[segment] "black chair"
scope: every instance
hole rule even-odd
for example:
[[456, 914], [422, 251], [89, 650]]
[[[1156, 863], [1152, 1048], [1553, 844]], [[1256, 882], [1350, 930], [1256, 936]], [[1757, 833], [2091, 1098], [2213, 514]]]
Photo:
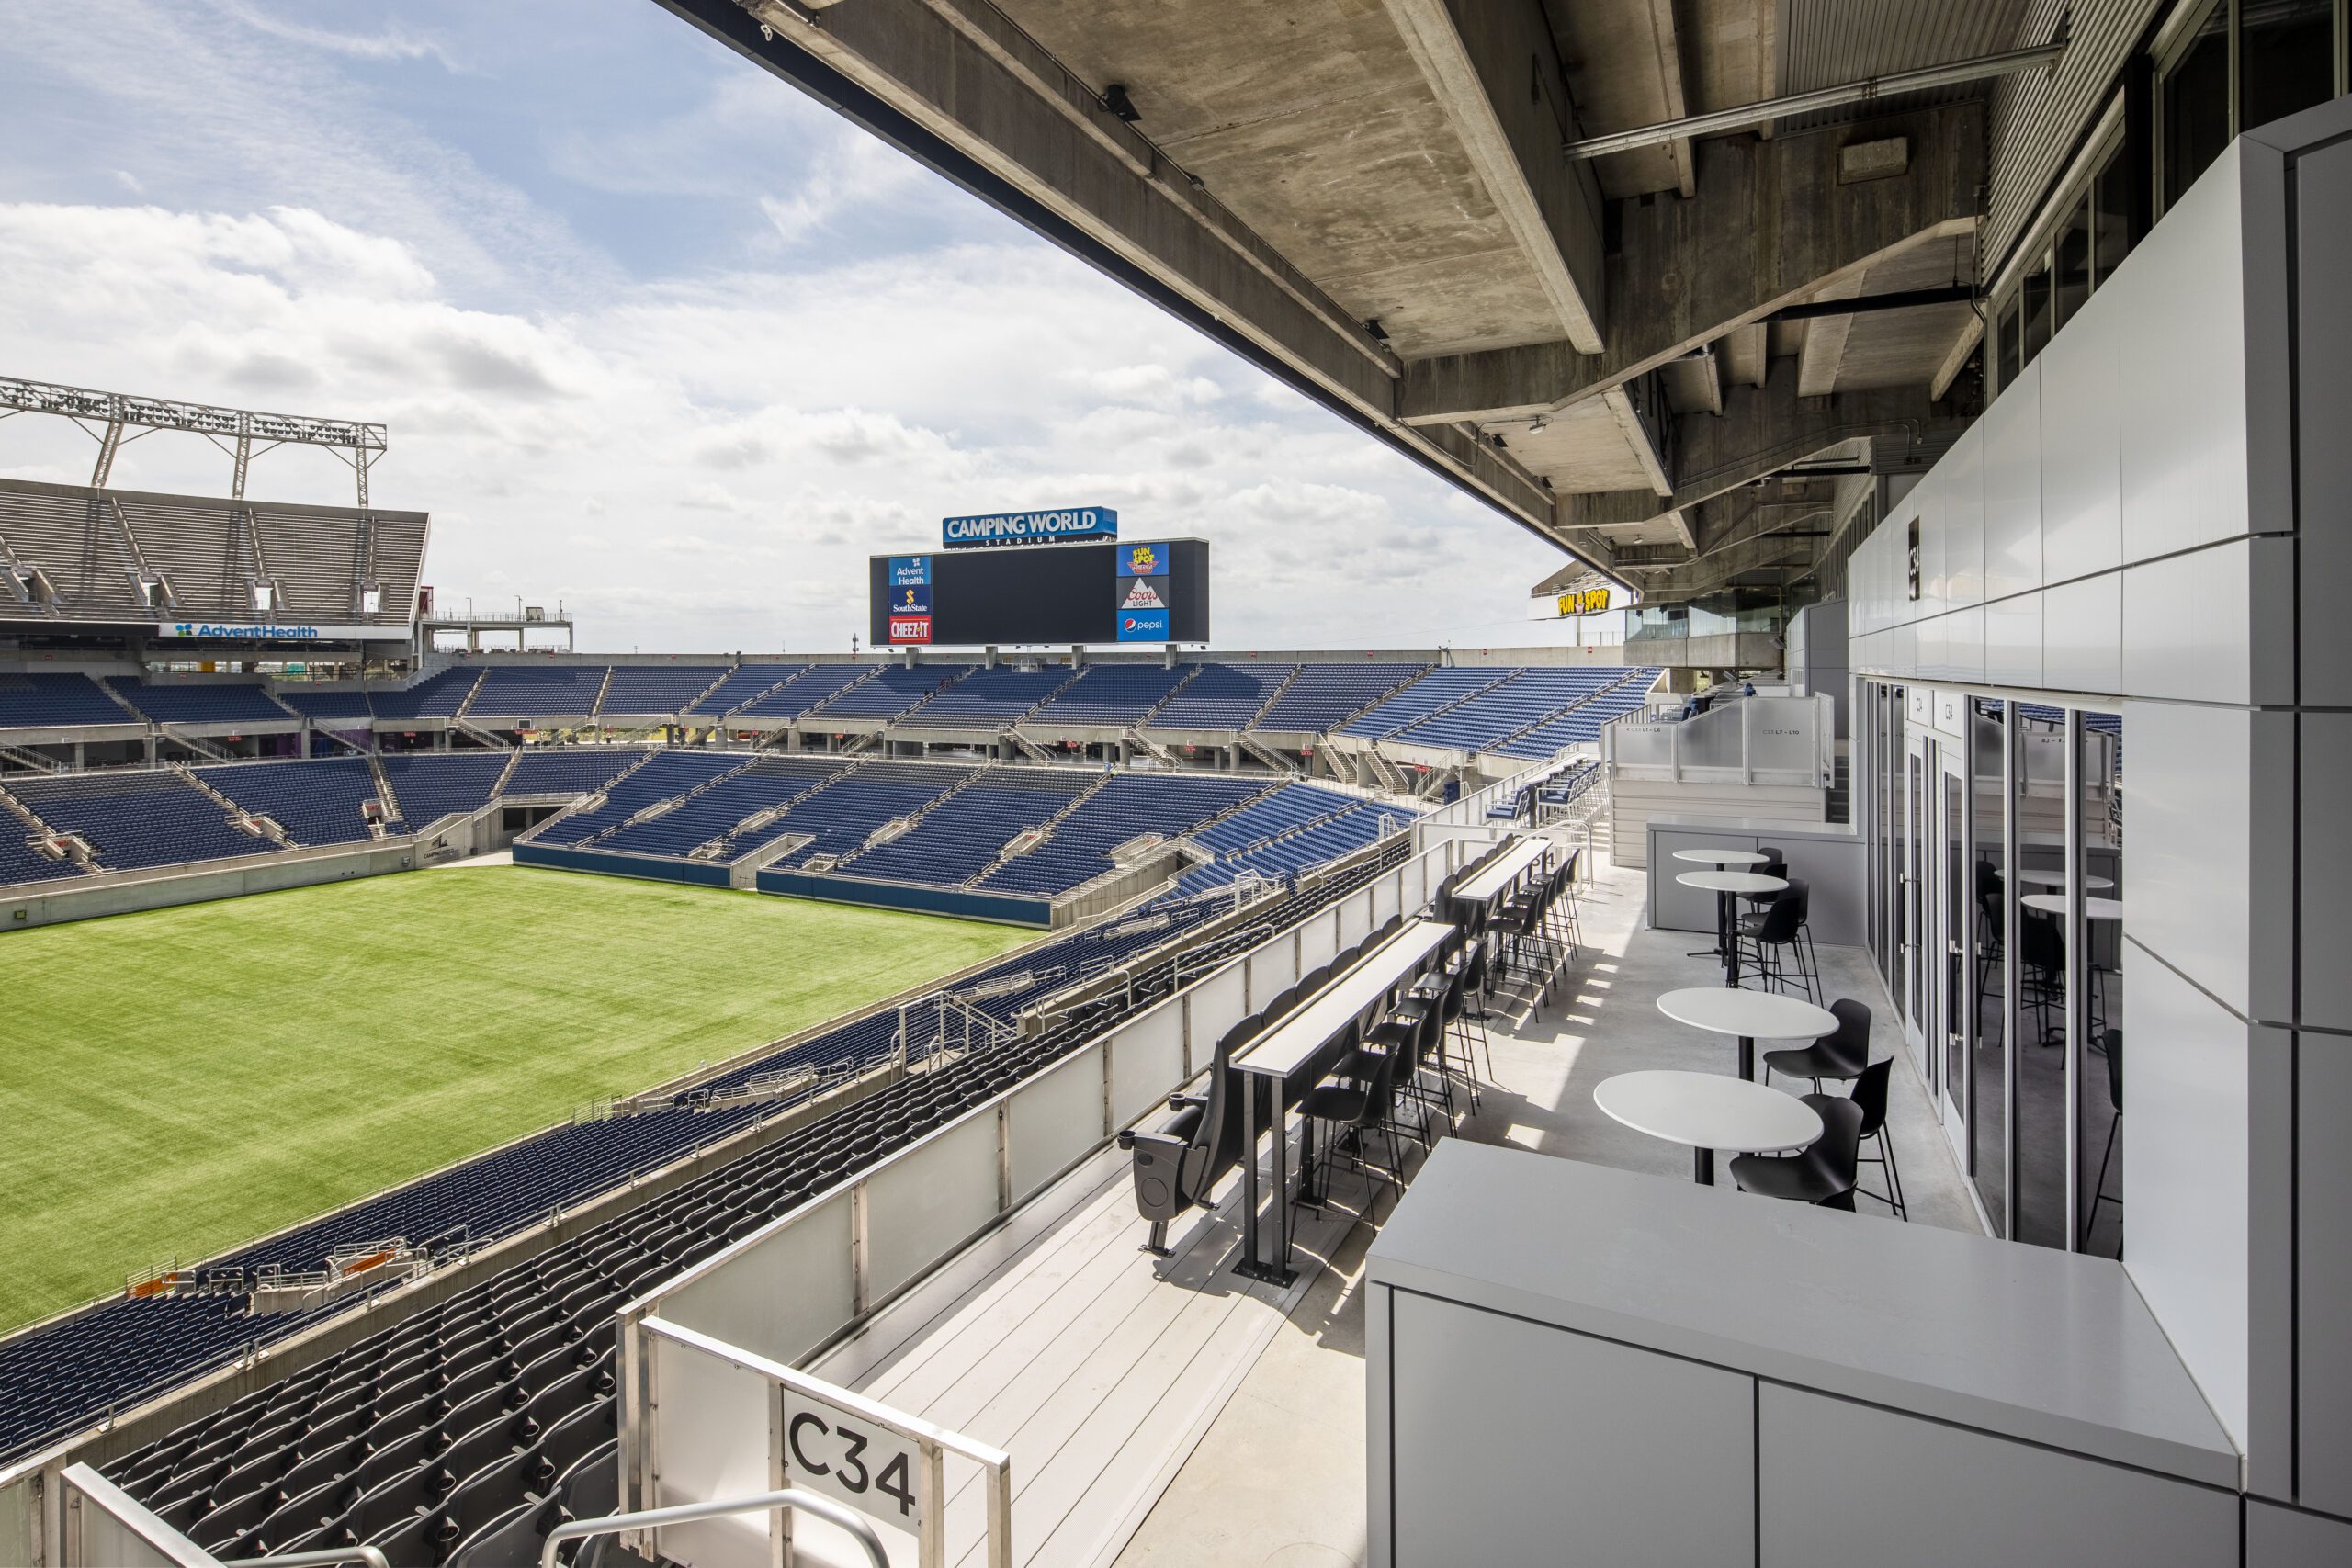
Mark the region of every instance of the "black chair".
[[1856, 998], [1838, 998], [1828, 1009], [1838, 1021], [1837, 1027], [1807, 1046], [1765, 1052], [1761, 1057], [1766, 1083], [1774, 1072], [1809, 1079], [1815, 1091], [1823, 1079], [1849, 1080], [1860, 1077], [1868, 1066], [1872, 1013], [1867, 1004]]
[[1210, 1191], [1240, 1158], [1244, 1134], [1240, 1091], [1231, 1064], [1232, 1052], [1264, 1032], [1265, 1015], [1254, 1013], [1228, 1031], [1216, 1043], [1204, 1094], [1172, 1094], [1168, 1101], [1174, 1115], [1155, 1131], [1121, 1130], [1117, 1144], [1134, 1155], [1133, 1176], [1139, 1212], [1152, 1225], [1143, 1249], [1163, 1258], [1171, 1256], [1166, 1243], [1168, 1223], [1192, 1207], [1204, 1203]]
[[1894, 1216], [1907, 1222], [1907, 1206], [1903, 1193], [1892, 1140], [1886, 1125], [1889, 1078], [1893, 1064], [1891, 1056], [1869, 1066], [1855, 1077], [1851, 1093], [1852, 1102], [1862, 1109], [1862, 1121], [1859, 1135], [1862, 1143], [1875, 1143], [1879, 1153], [1867, 1156], [1857, 1154], [1858, 1163], [1877, 1163], [1884, 1168], [1888, 1191], [1883, 1198], [1856, 1185], [1858, 1194], [1886, 1203]]
[[2060, 919], [2028, 910], [2018, 925], [2018, 953], [2022, 973], [2023, 1001], [2036, 1012], [2041, 1044], [2047, 1047], [2058, 1045], [2061, 1037], [2051, 1030], [2049, 1015], [2052, 1007], [2064, 1004], [2064, 994], [2065, 948]]
[[[2112, 1202], [2120, 1210], [2123, 1199], [2106, 1193], [2106, 1179], [2123, 1111], [2123, 1040], [2120, 1029], [2109, 1029], [2104, 1035], [2108, 1070], [2109, 1097], [2112, 1114], [2092, 1199], [2085, 1222], [2081, 1246], [2086, 1250], [2100, 1202]], [[2122, 1257], [2122, 1240], [2119, 1234], [2117, 1258]]]
[[[1403, 1186], [1401, 1145], [1396, 1141], [1391, 1115], [1396, 1060], [1377, 1052], [1351, 1055], [1350, 1063], [1362, 1065], [1365, 1077], [1344, 1077], [1322, 1084], [1308, 1092], [1301, 1103], [1301, 1113], [1324, 1130], [1308, 1200], [1310, 1206], [1319, 1207], [1328, 1197], [1329, 1167], [1343, 1154], [1359, 1168], [1387, 1180], [1401, 1190]], [[1385, 1168], [1373, 1163], [1364, 1141], [1378, 1131], [1389, 1140], [1391, 1163]]]
[[1825, 1130], [1814, 1144], [1790, 1156], [1739, 1155], [1729, 1161], [1729, 1173], [1742, 1191], [1852, 1212], [1858, 1171], [1859, 1145], [1864, 1112], [1851, 1099], [1823, 1094], [1808, 1094], [1800, 1098], [1821, 1116]]
[[1819, 999], [1818, 975], [1805, 939], [1809, 908], [1809, 885], [1792, 878], [1784, 891], [1770, 897], [1772, 900], [1759, 915], [1746, 916], [1736, 929], [1734, 940], [1750, 950], [1755, 972], [1769, 985], [1786, 989], [1792, 977], [1813, 999]]

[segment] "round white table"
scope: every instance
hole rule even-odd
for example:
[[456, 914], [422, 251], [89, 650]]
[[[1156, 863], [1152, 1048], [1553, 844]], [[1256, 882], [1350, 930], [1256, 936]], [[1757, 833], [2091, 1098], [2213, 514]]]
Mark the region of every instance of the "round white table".
[[1776, 893], [1787, 889], [1788, 882], [1782, 878], [1736, 871], [1712, 871], [1677, 874], [1678, 884], [1715, 892], [1718, 897], [1718, 951], [1724, 964], [1726, 987], [1736, 987], [1738, 978], [1738, 946], [1733, 928], [1733, 899], [1736, 896]]
[[1758, 852], [1726, 849], [1690, 849], [1673, 852], [1673, 858], [1681, 861], [1720, 867], [1751, 866], [1766, 863], [1770, 857]]
[[1833, 1013], [1802, 998], [1776, 993], [1725, 987], [1690, 987], [1663, 993], [1657, 1000], [1657, 1009], [1668, 1018], [1703, 1031], [1736, 1036], [1738, 1046], [1738, 1076], [1743, 1080], [1754, 1077], [1755, 1039], [1815, 1039], [1837, 1029], [1838, 1021]]
[[1787, 1153], [1805, 1147], [1820, 1137], [1824, 1127], [1819, 1113], [1798, 1099], [1772, 1089], [1713, 1074], [1676, 1070], [1641, 1070], [1611, 1077], [1596, 1087], [1592, 1095], [1599, 1109], [1623, 1124], [1660, 1139], [1693, 1147], [1695, 1179], [1699, 1184], [1714, 1184], [1714, 1151]]
[[[2121, 921], [2124, 907], [2119, 899], [2087, 896], [2084, 900], [2086, 916], [2087, 919]], [[2022, 907], [2048, 913], [2064, 915], [2066, 908], [2066, 897], [2062, 894], [2038, 894], [2025, 896], [2019, 900]]]
[[[2016, 874], [2017, 881], [2041, 886], [2063, 887], [2067, 884], [2066, 874], [2062, 871], [2038, 868], [2021, 868]], [[2115, 886], [2112, 879], [2094, 874], [2086, 874], [2085, 887], [2093, 892], [2110, 889]]]

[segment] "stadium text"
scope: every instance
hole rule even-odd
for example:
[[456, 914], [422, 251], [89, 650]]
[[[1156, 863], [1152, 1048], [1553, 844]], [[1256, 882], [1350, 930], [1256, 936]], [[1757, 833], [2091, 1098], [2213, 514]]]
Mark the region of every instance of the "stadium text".
[[1116, 538], [1116, 511], [1098, 506], [1056, 510], [1020, 512], [944, 518], [942, 526], [945, 547], [957, 548], [1044, 543], [1074, 538]]

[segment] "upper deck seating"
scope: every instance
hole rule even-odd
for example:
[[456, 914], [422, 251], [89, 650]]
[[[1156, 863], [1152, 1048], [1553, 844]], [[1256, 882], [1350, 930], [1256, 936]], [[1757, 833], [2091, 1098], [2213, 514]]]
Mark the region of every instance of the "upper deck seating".
[[488, 804], [512, 757], [505, 751], [386, 754], [380, 761], [399, 808], [402, 829], [413, 833], [451, 813], [469, 813]]
[[1643, 708], [1658, 671], [1651, 666], [1621, 673], [1621, 682], [1598, 692], [1581, 703], [1515, 736], [1494, 748], [1498, 754], [1531, 758], [1548, 757], [1567, 745], [1598, 743], [1601, 728], [1611, 719]]
[[332, 690], [297, 684], [277, 688], [277, 694], [283, 703], [317, 722], [332, 724], [336, 721], [357, 720], [363, 723], [374, 716], [369, 695], [366, 689]]
[[1152, 728], [1236, 729], [1246, 728], [1296, 667], [1286, 664], [1245, 664], [1200, 663], [1196, 673], [1148, 723]]
[[722, 667], [667, 664], [650, 666], [614, 665], [598, 713], [606, 716], [666, 716], [683, 713], [697, 704], [697, 699], [729, 672]]
[[1399, 744], [1442, 747], [1466, 752], [1479, 752], [1587, 699], [1622, 674], [1621, 671], [1572, 667], [1525, 669], [1443, 711], [1392, 733], [1386, 738]]
[[1275, 731], [1325, 732], [1386, 696], [1406, 682], [1428, 671], [1428, 665], [1392, 663], [1310, 663], [1302, 665], [1295, 680], [1258, 716], [1253, 728]]
[[503, 795], [522, 795], [595, 793], [646, 755], [643, 750], [636, 748], [527, 748], [516, 761], [501, 792]]
[[800, 663], [748, 664], [733, 670], [710, 691], [702, 694], [690, 710], [698, 715], [717, 716], [729, 713], [811, 667]]
[[465, 710], [469, 716], [526, 717], [592, 716], [596, 710], [598, 697], [608, 672], [606, 665], [554, 665], [492, 666], [483, 671], [482, 682]]
[[484, 671], [469, 666], [455, 666], [435, 672], [406, 687], [372, 688], [368, 694], [374, 712], [379, 719], [454, 716], [474, 691]]
[[249, 683], [156, 683], [119, 678], [110, 684], [141, 713], [160, 723], [195, 724], [274, 722], [289, 720], [291, 715], [270, 698], [260, 685]]
[[818, 664], [797, 673], [776, 688], [741, 706], [740, 711], [745, 716], [786, 719], [797, 718], [874, 672], [877, 667], [867, 663]]
[[1002, 728], [1015, 723], [1072, 677], [1067, 666], [1047, 666], [1031, 672], [1005, 667], [977, 670], [908, 716], [905, 722], [913, 727]]
[[91, 677], [79, 673], [38, 671], [18, 674], [0, 673], [0, 728], [37, 728], [137, 724], [139, 720], [116, 702]]
[[913, 829], [894, 840], [850, 857], [839, 867], [846, 874], [956, 886], [984, 870], [1011, 840], [1028, 829], [1043, 825], [1069, 806], [1073, 797], [1098, 781], [1097, 775], [1042, 768], [1000, 768], [988, 771], [920, 818]]
[[922, 763], [871, 762], [859, 767], [799, 801], [770, 826], [775, 834], [803, 832], [812, 835], [812, 841], [774, 863], [788, 868], [819, 855], [846, 855], [862, 847], [876, 830], [932, 803], [976, 772], [970, 767]]
[[[103, 869], [127, 870], [220, 858], [275, 852], [280, 846], [232, 826], [223, 807], [173, 770], [141, 770], [19, 778], [11, 782], [9, 790], [53, 829], [80, 835], [91, 845]], [[12, 817], [0, 831], [13, 831], [18, 825]]]
[[607, 829], [618, 827], [645, 807], [687, 791], [746, 763], [750, 760], [741, 752], [662, 751], [624, 778], [616, 779], [604, 803], [593, 810], [575, 810], [534, 829], [528, 836], [532, 842], [571, 846]]
[[1495, 686], [1518, 672], [1514, 667], [1442, 667], [1432, 670], [1394, 695], [1340, 727], [1340, 733], [1376, 739], [1385, 738], [1425, 719], [1438, 710]]
[[751, 766], [686, 797], [677, 807], [658, 817], [628, 826], [597, 843], [599, 849], [658, 855], [684, 855], [713, 840], [729, 839], [727, 859], [733, 859], [775, 838], [772, 824], [737, 838], [733, 830], [746, 818], [763, 808], [786, 803], [844, 772], [852, 764], [840, 758], [781, 755], [761, 758]]
[[842, 690], [816, 712], [817, 719], [834, 717], [893, 719], [970, 673], [971, 665], [889, 665], [880, 668], [872, 678]]
[[206, 784], [249, 811], [272, 817], [299, 845], [311, 846], [361, 840], [372, 836], [361, 805], [379, 796], [377, 782], [366, 758], [342, 757], [312, 760], [223, 764], [195, 770]]
[[1148, 713], [1188, 678], [1193, 667], [1150, 664], [1102, 664], [1087, 667], [1074, 682], [1058, 693], [1030, 718], [1035, 725], [1095, 725], [1124, 728], [1142, 722]]
[[1114, 776], [1056, 826], [1047, 841], [996, 868], [974, 886], [984, 889], [1029, 894], [1058, 894], [1114, 870], [1110, 850], [1148, 832], [1172, 839], [1188, 835], [1203, 823], [1267, 791], [1266, 785], [1249, 780], [1174, 773], [1122, 773]]

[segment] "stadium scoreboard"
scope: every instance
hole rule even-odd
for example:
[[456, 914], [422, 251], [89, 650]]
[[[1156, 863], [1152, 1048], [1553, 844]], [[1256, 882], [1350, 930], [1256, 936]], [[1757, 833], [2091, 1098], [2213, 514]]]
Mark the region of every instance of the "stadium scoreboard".
[[949, 549], [932, 554], [870, 557], [870, 643], [874, 646], [956, 646], [1205, 642], [1210, 640], [1208, 544], [1196, 538], [1173, 540], [1068, 543], [1016, 548]]

